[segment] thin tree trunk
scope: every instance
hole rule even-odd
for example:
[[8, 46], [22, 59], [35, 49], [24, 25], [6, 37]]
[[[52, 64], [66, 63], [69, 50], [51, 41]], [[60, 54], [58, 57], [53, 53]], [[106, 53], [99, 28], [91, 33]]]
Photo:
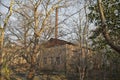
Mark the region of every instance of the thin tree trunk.
[[38, 38], [36, 34], [34, 34], [34, 39], [35, 37], [34, 44], [34, 45], [31, 52], [31, 62], [29, 71], [27, 76], [27, 80], [33, 80], [36, 70], [36, 60], [37, 48], [38, 42]]

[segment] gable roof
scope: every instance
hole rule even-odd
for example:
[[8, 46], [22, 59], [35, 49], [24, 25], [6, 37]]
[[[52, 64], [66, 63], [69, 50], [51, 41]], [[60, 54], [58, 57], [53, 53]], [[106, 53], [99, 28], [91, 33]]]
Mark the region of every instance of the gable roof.
[[51, 38], [51, 39], [44, 43], [42, 45], [46, 47], [46, 48], [50, 48], [51, 47], [63, 45], [67, 44], [72, 45], [76, 45], [74, 44], [73, 43], [62, 40], [54, 38]]

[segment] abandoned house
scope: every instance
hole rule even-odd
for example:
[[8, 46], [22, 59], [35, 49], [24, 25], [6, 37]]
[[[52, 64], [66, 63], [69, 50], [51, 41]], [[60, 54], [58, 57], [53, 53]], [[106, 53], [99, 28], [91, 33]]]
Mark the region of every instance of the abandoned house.
[[[60, 72], [58, 71], [63, 72], [65, 72], [66, 70], [70, 70], [69, 67], [70, 69], [69, 65], [74, 63], [70, 63], [73, 61], [73, 57], [75, 60], [75, 56], [76, 58], [79, 57], [79, 53], [81, 53], [81, 49], [80, 51], [78, 45], [73, 44], [73, 43], [58, 39], [54, 38], [51, 38], [51, 39], [44, 43], [43, 43], [41, 47], [42, 47], [40, 51], [39, 60], [40, 58], [39, 62], [41, 72], [42, 71], [50, 71], [54, 72], [55, 71]], [[90, 51], [89, 49], [87, 53], [90, 53]], [[81, 48], [84, 49], [85, 51], [85, 48]], [[84, 58], [84, 53], [83, 56]]]
[[[76, 45], [72, 43], [62, 40], [53, 38], [49, 39], [51, 40], [47, 40], [49, 41], [43, 44], [41, 45], [43, 45], [41, 50], [41, 54], [39, 55], [40, 59], [40, 69], [43, 70], [48, 70], [59, 71], [63, 71], [65, 70], [67, 65], [66, 64], [68, 60], [69, 62], [68, 58], [69, 60], [70, 56], [72, 56], [73, 52], [71, 51], [74, 50]], [[71, 55], [69, 55], [70, 53]]]

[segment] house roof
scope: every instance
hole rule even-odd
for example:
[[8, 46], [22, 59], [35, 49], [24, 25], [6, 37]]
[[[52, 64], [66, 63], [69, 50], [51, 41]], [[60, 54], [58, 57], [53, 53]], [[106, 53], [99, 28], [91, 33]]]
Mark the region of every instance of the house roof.
[[50, 48], [51, 47], [63, 45], [67, 44], [72, 45], [76, 45], [74, 44], [73, 43], [62, 40], [54, 38], [51, 38], [51, 39], [44, 43], [42, 45], [46, 47], [46, 48]]

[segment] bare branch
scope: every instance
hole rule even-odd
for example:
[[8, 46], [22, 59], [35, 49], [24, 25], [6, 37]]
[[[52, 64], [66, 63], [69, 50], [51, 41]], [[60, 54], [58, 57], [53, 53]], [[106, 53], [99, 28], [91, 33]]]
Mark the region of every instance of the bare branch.
[[4, 22], [3, 28], [5, 29], [7, 24], [8, 24], [8, 21], [11, 15], [12, 15], [13, 9], [14, 0], [11, 0], [9, 10], [8, 16], [6, 18]]

